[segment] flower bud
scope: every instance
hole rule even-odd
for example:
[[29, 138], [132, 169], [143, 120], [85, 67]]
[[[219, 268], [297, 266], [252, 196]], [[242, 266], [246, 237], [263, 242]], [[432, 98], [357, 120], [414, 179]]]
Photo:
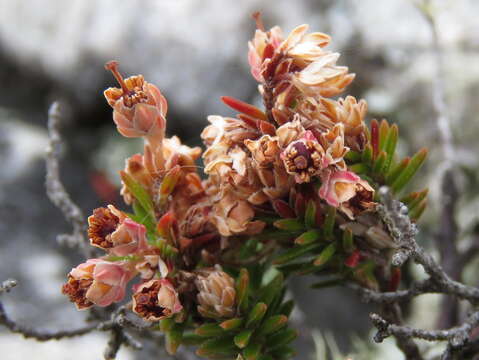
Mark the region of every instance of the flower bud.
[[147, 321], [157, 321], [171, 316], [176, 313], [180, 312], [183, 308], [179, 300], [177, 292], [170, 281], [166, 279], [154, 279], [142, 284], [137, 287], [133, 296], [133, 311]]
[[123, 262], [110, 262], [100, 259], [91, 259], [84, 263], [79, 265], [70, 272], [67, 283], [63, 285], [62, 292], [70, 298], [70, 301], [74, 302], [79, 310], [88, 308], [95, 304], [103, 307], [122, 300], [125, 294], [125, 287], [128, 281], [134, 276], [130, 270], [127, 263]]
[[147, 248], [146, 233], [146, 229], [143, 224], [139, 224], [127, 217], [120, 211], [110, 204], [107, 208], [96, 208], [93, 213], [88, 219], [89, 228], [88, 233], [91, 245], [105, 250], [112, 254], [120, 256], [124, 256]]
[[203, 316], [209, 318], [230, 318], [235, 316], [235, 312], [236, 292], [234, 286], [234, 282], [233, 278], [221, 270], [212, 269], [201, 272], [195, 281], [195, 284], [199, 292], [197, 296], [198, 304], [198, 312]]

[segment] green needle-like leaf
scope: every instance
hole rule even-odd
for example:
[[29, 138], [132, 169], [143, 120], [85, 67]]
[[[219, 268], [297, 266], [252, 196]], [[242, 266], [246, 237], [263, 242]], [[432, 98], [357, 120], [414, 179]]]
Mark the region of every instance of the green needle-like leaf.
[[279, 265], [293, 260], [309, 252], [317, 249], [321, 247], [321, 244], [316, 243], [312, 243], [306, 245], [296, 246], [284, 252], [280, 255], [274, 260], [274, 264]]
[[390, 127], [389, 132], [384, 145], [384, 151], [386, 152], [387, 156], [386, 160], [384, 164], [384, 170], [383, 168], [384, 174], [388, 172], [394, 159], [398, 138], [398, 128], [396, 124], [394, 124]]
[[327, 263], [332, 257], [336, 251], [336, 243], [331, 243], [324, 249], [322, 251], [319, 256], [315, 259], [314, 264], [316, 266], [321, 266]]
[[264, 303], [260, 302], [255, 305], [248, 316], [246, 324], [246, 327], [250, 328], [254, 327], [260, 323], [264, 316], [267, 310], [267, 305]]
[[250, 343], [243, 351], [242, 353], [245, 360], [256, 360], [259, 358], [261, 350], [261, 344], [257, 343]]
[[381, 151], [378, 156], [374, 162], [374, 164], [372, 170], [374, 174], [382, 174], [386, 160], [387, 156], [385, 152], [383, 151]]
[[238, 329], [243, 324], [244, 320], [243, 318], [234, 318], [222, 322], [219, 325], [223, 330], [228, 331], [232, 331]]
[[264, 321], [260, 328], [258, 332], [258, 335], [268, 335], [273, 333], [279, 330], [285, 326], [288, 320], [288, 317], [284, 315], [276, 315], [270, 317]]
[[200, 356], [204, 356], [209, 357], [212, 355], [235, 355], [238, 351], [234, 343], [234, 337], [229, 336], [227, 337], [209, 339], [203, 342], [200, 346], [196, 352]]
[[264, 287], [261, 290], [259, 297], [259, 301], [269, 306], [277, 295], [281, 292], [283, 285], [283, 275], [284, 274], [280, 273]]
[[389, 131], [389, 126], [388, 122], [384, 119], [383, 119], [380, 124], [379, 133], [379, 152], [385, 150], [385, 147], [387, 138]]
[[428, 153], [427, 149], [423, 148], [414, 155], [411, 160], [407, 166], [400, 174], [392, 184], [391, 187], [393, 192], [398, 192], [408, 183], [418, 170], [424, 162], [426, 158]]
[[236, 296], [238, 307], [242, 313], [246, 313], [248, 306], [248, 300], [249, 278], [249, 274], [247, 269], [241, 268], [239, 276], [236, 285]]
[[346, 228], [343, 232], [342, 243], [343, 250], [347, 253], [351, 253], [354, 251], [355, 247], [353, 238], [353, 234], [351, 229]]
[[409, 157], [406, 157], [393, 167], [389, 171], [386, 176], [386, 183], [387, 185], [391, 185], [398, 177], [404, 170], [408, 165], [411, 160]]
[[330, 238], [332, 236], [335, 222], [336, 212], [336, 208], [329, 206], [323, 226], [323, 232], [326, 238]]
[[412, 211], [410, 211], [409, 215], [411, 219], [417, 221], [421, 216], [425, 210], [427, 206], [427, 202], [425, 201], [423, 201], [420, 205], [416, 206]]
[[272, 354], [274, 357], [274, 359], [280, 360], [284, 360], [289, 359], [296, 355], [295, 350], [288, 346], [281, 346], [283, 347], [276, 348], [272, 353]]
[[199, 327], [195, 330], [195, 334], [196, 334], [203, 337], [211, 337], [218, 336], [224, 334], [224, 328], [219, 325], [215, 323], [208, 323]]
[[351, 150], [350, 150], [345, 154], [344, 159], [347, 161], [354, 163], [361, 161], [361, 153]]
[[245, 329], [247, 330], [244, 330], [234, 337], [234, 342], [236, 345], [237, 346], [242, 349], [246, 347], [248, 344], [252, 334], [253, 334], [253, 330], [249, 329]]
[[428, 189], [425, 189], [417, 193], [417, 195], [413, 201], [412, 201], [407, 205], [410, 212], [414, 211], [416, 207], [420, 205], [427, 196], [428, 192]]
[[369, 172], [369, 166], [364, 163], [356, 163], [358, 164], [354, 164], [349, 167], [351, 171], [352, 171], [357, 174], [365, 174]]
[[292, 232], [296, 232], [304, 230], [304, 224], [297, 219], [295, 218], [292, 218], [288, 219], [284, 219], [278, 220], [274, 222], [274, 226], [279, 229]]
[[168, 318], [160, 320], [160, 330], [163, 332], [167, 332], [171, 330], [175, 324], [174, 320], [171, 318]]
[[322, 231], [313, 229], [306, 232], [302, 234], [298, 237], [295, 239], [295, 243], [299, 245], [304, 245], [312, 243], [316, 241], [320, 238], [321, 234], [321, 232]]
[[188, 346], [195, 346], [199, 345], [205, 340], [204, 337], [198, 335], [194, 333], [188, 332], [189, 333], [184, 332], [182, 337], [181, 344]]
[[165, 333], [165, 347], [167, 351], [170, 355], [174, 355], [182, 341], [183, 330], [183, 326], [179, 324], [175, 324], [169, 331]]
[[370, 144], [367, 144], [364, 149], [362, 153], [362, 163], [366, 165], [372, 165], [373, 155], [373, 150]]
[[266, 343], [267, 347], [271, 350], [288, 344], [294, 340], [297, 336], [298, 335], [296, 330], [290, 329], [284, 329], [272, 335], [268, 338]]
[[130, 175], [124, 171], [120, 171], [120, 175], [122, 180], [127, 188], [150, 216], [154, 217], [154, 207], [153, 202], [150, 196], [143, 186], [138, 182]]
[[316, 213], [317, 209], [316, 204], [312, 199], [308, 203], [305, 214], [305, 224], [307, 228], [315, 228], [316, 226]]

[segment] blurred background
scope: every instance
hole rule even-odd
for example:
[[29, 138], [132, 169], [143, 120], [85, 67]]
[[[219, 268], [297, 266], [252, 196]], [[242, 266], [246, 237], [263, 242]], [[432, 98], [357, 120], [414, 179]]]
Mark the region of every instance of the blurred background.
[[[76, 251], [57, 245], [56, 234], [71, 231], [60, 212], [50, 204], [44, 190], [47, 109], [52, 100], [62, 101], [64, 118], [64, 141], [61, 174], [65, 185], [87, 215], [96, 207], [109, 203], [121, 203], [111, 183], [118, 185], [117, 171], [122, 169], [125, 157], [140, 150], [139, 144], [121, 137], [115, 130], [102, 90], [115, 84], [112, 75], [103, 70], [103, 64], [110, 59], [119, 60], [123, 75], [142, 74], [161, 89], [169, 101], [168, 135], [178, 135], [189, 145], [200, 144], [199, 134], [209, 114], [231, 115], [218, 98], [224, 94], [259, 104], [256, 81], [248, 74], [247, 42], [256, 28], [249, 14], [260, 9], [266, 26], [280, 25], [286, 34], [297, 25], [309, 22], [311, 30], [329, 33], [333, 39], [329, 49], [342, 53], [339, 63], [358, 75], [347, 93], [368, 100], [370, 117], [385, 118], [400, 125], [400, 152], [410, 154], [423, 146], [430, 147], [430, 158], [418, 179], [431, 188], [430, 205], [422, 220], [421, 239], [426, 246], [435, 233], [440, 205], [436, 200], [439, 192], [438, 173], [442, 157], [432, 105], [432, 88], [436, 70], [432, 47], [431, 29], [413, 0], [300, 0], [294, 1], [268, 0], [152, 0], [130, 1], [100, 0], [0, 0], [0, 234], [0, 281], [13, 276], [20, 285], [3, 299], [8, 312], [19, 322], [51, 330], [80, 326], [84, 317], [60, 292], [61, 285], [71, 267], [83, 260]], [[479, 2], [474, 0], [435, 0], [432, 4], [444, 53], [446, 76], [445, 87], [457, 158], [464, 170], [459, 179], [463, 193], [457, 215], [461, 236], [467, 241], [477, 230], [479, 222], [478, 162], [479, 140]], [[301, 278], [291, 286], [300, 310], [294, 316], [303, 336], [297, 341], [298, 359], [322, 359], [326, 348], [341, 359], [351, 352], [354, 359], [402, 359], [391, 343], [371, 347], [370, 309], [344, 288], [311, 292], [308, 288], [313, 279]], [[0, 346], [3, 360], [22, 359], [101, 359], [106, 338], [100, 333], [61, 342], [39, 343], [10, 334], [0, 327]], [[409, 312], [408, 322], [425, 327], [434, 327], [438, 300], [436, 296], [425, 296], [414, 302]], [[118, 360], [167, 358], [152, 347], [146, 346], [141, 353], [122, 348]], [[182, 353], [177, 359], [195, 359], [192, 355]], [[476, 267], [469, 270], [473, 282]]]

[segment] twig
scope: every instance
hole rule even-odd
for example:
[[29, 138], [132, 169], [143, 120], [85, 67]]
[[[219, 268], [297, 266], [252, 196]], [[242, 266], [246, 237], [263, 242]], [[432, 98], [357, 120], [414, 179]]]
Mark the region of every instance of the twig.
[[[62, 330], [50, 332], [31, 328], [17, 323], [8, 317], [2, 302], [0, 302], [0, 324], [8, 328], [11, 332], [20, 334], [27, 338], [33, 338], [39, 341], [57, 340], [63, 338], [68, 338], [83, 335], [97, 329], [97, 324], [91, 324], [75, 330]], [[0, 294], [8, 292], [17, 285], [17, 281], [13, 279], [9, 279], [2, 282], [0, 286]]]
[[104, 352], [104, 356], [105, 360], [114, 360], [120, 348], [124, 341], [124, 335], [120, 327], [116, 326], [111, 330], [109, 341], [108, 339], [107, 345]]
[[413, 282], [409, 288], [404, 290], [399, 290], [392, 292], [380, 292], [368, 289], [353, 283], [347, 284], [348, 287], [359, 293], [360, 299], [366, 303], [376, 303], [380, 304], [385, 303], [391, 303], [407, 301], [419, 295], [430, 293], [443, 293], [429, 278], [428, 280], [417, 282]]
[[462, 325], [445, 330], [430, 330], [418, 329], [407, 326], [400, 326], [395, 324], [391, 324], [379, 315], [374, 313], [369, 316], [378, 330], [378, 332], [375, 336], [375, 342], [381, 342], [386, 338], [392, 335], [410, 338], [416, 338], [431, 341], [448, 341], [453, 348], [458, 348], [464, 346], [468, 340], [471, 330], [479, 324], [479, 312], [473, 312]]
[[441, 292], [452, 294], [460, 298], [467, 299], [474, 303], [479, 301], [479, 289], [465, 285], [452, 279], [447, 275], [439, 264], [423, 248], [419, 246], [415, 240], [415, 236], [417, 232], [416, 226], [412, 223], [407, 214], [407, 207], [399, 201], [395, 200], [387, 187], [381, 187], [379, 191], [381, 198], [381, 205], [377, 207], [380, 215], [388, 227], [391, 234], [399, 247], [398, 253], [393, 256], [393, 265], [401, 265], [408, 257], [412, 257], [415, 262], [421, 265]]
[[[402, 336], [400, 333], [395, 336], [397, 346], [405, 355], [406, 359], [411, 360], [424, 360], [420, 352], [419, 348], [414, 339], [406, 336]], [[391, 323], [398, 324], [402, 324], [403, 321], [400, 307], [396, 302], [391, 304], [383, 304], [381, 307], [381, 311], [384, 315]], [[375, 339], [377, 341], [376, 336]]]
[[46, 152], [46, 191], [49, 198], [61, 211], [67, 220], [73, 227], [73, 233], [59, 235], [57, 239], [61, 243], [65, 243], [72, 247], [77, 246], [83, 250], [88, 258], [92, 254], [91, 250], [84, 235], [86, 228], [85, 218], [80, 208], [71, 199], [60, 179], [59, 166], [59, 148], [62, 142], [59, 128], [61, 117], [58, 102], [54, 102], [50, 107], [48, 117], [49, 145]]
[[[129, 305], [127, 304], [120, 307], [111, 314], [111, 319], [106, 321], [89, 324], [77, 329], [71, 330], [60, 330], [52, 332], [28, 327], [20, 324], [9, 318], [2, 303], [0, 301], [0, 324], [8, 328], [11, 332], [20, 334], [26, 338], [33, 338], [39, 341], [43, 341], [58, 340], [64, 338], [69, 338], [84, 335], [93, 331], [111, 331], [112, 335], [108, 344], [108, 356], [116, 353], [122, 343], [135, 349], [141, 349], [142, 345], [129, 334], [124, 329], [129, 328], [139, 331], [147, 329], [147, 325], [141, 326], [130, 320], [126, 320], [125, 310]], [[2, 282], [0, 286], [0, 295], [4, 292], [8, 292], [18, 283], [14, 280], [10, 279]], [[121, 344], [116, 342], [121, 340]]]

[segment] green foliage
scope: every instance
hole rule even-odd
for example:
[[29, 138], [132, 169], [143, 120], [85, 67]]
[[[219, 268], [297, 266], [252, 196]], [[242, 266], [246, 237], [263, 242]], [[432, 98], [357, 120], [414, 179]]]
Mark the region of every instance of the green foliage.
[[[293, 306], [293, 301], [284, 302], [285, 287], [282, 273], [278, 274], [257, 289], [255, 285], [250, 284], [250, 272], [244, 267], [239, 273], [236, 280], [236, 301], [239, 314], [244, 315], [232, 319], [212, 320], [194, 328], [193, 322], [185, 322], [187, 331], [183, 332], [183, 328], [170, 319], [161, 322], [162, 328], [166, 333], [173, 349], [179, 339], [182, 344], [198, 346], [196, 354], [209, 359], [288, 359], [295, 354], [287, 345], [297, 337], [296, 331], [287, 327], [288, 318]], [[261, 276], [264, 280], [267, 277], [263, 267]]]
[[[406, 157], [398, 162], [396, 153], [399, 131], [396, 124], [390, 125], [384, 119], [380, 123], [376, 120], [372, 120], [371, 123], [368, 141], [361, 152], [354, 151], [350, 151], [346, 154], [345, 159], [351, 171], [363, 176], [374, 181], [377, 186], [384, 185], [390, 186], [395, 193], [401, 191], [410, 181], [424, 162], [427, 156], [427, 149], [420, 149], [412, 158]], [[421, 212], [419, 209], [416, 214]]]

